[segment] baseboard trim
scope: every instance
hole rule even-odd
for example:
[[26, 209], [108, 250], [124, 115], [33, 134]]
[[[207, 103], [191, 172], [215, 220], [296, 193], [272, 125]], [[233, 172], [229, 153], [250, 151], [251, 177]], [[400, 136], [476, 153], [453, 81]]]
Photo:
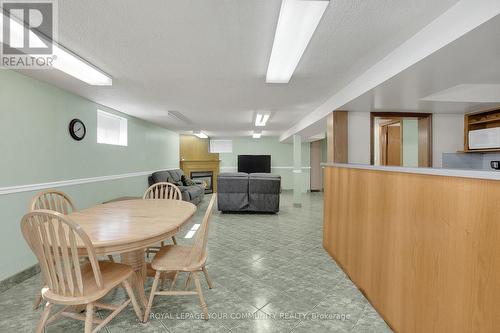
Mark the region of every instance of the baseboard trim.
[[38, 264], [36, 264], [32, 266], [7, 278], [3, 280], [0, 281], [0, 293], [2, 293], [16, 285], [37, 274], [40, 272], [40, 268]]

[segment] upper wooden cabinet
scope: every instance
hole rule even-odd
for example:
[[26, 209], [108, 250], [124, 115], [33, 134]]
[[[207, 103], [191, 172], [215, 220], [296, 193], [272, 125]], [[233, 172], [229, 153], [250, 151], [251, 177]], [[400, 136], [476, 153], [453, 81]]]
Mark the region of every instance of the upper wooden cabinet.
[[[492, 142], [499, 142], [492, 147], [487, 148], [478, 146], [476, 143], [475, 147], [470, 141], [471, 131], [475, 136], [480, 138], [481, 141], [488, 140], [487, 136], [491, 137], [495, 136], [495, 132], [489, 133], [484, 130], [500, 128], [500, 108], [496, 108], [472, 113], [465, 114], [464, 119], [464, 152], [496, 152], [500, 151], [500, 139]], [[474, 132], [476, 131], [482, 131], [480, 132]], [[481, 134], [481, 137], [477, 136]]]

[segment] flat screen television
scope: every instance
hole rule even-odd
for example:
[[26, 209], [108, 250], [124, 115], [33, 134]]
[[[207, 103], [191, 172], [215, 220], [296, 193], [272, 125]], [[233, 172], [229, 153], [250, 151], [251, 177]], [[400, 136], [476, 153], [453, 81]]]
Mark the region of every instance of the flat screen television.
[[271, 173], [271, 155], [238, 155], [238, 172], [253, 173]]

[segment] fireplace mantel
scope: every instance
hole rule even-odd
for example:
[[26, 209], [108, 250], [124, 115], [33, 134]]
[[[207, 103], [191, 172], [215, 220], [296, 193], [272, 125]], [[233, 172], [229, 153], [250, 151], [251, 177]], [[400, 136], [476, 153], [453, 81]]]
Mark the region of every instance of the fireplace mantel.
[[219, 173], [219, 169], [220, 161], [218, 153], [210, 153], [209, 148], [209, 139], [201, 139], [191, 135], [180, 135], [180, 152], [179, 150], [180, 167], [188, 177], [193, 172], [211, 171], [213, 175], [213, 191], [217, 192], [217, 177]]
[[187, 176], [190, 176], [192, 172], [211, 171], [213, 174], [213, 191], [217, 193], [217, 178], [219, 171], [220, 160], [180, 160], [180, 167]]

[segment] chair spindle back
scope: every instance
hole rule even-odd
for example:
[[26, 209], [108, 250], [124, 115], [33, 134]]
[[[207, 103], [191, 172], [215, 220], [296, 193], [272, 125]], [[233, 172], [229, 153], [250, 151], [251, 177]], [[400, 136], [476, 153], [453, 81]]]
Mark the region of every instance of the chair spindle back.
[[182, 198], [181, 192], [179, 188], [175, 185], [171, 183], [165, 182], [160, 182], [155, 184], [154, 184], [148, 188], [144, 194], [143, 199], [162, 199], [181, 200]]
[[65, 193], [60, 191], [54, 190], [49, 190], [37, 194], [32, 200], [30, 206], [30, 211], [38, 210], [42, 209], [55, 211], [65, 215], [69, 214], [76, 210], [74, 205], [72, 201], [69, 196]]
[[25, 215], [21, 222], [21, 227], [23, 235], [38, 259], [44, 280], [53, 293], [65, 296], [83, 296], [85, 291], [83, 284], [82, 274], [78, 252], [78, 245], [83, 245], [86, 250], [85, 255], [90, 262], [97, 287], [102, 289], [103, 285], [102, 277], [96, 254], [93, 246], [88, 236], [79, 226], [64, 215], [60, 213], [48, 210], [36, 210]]

